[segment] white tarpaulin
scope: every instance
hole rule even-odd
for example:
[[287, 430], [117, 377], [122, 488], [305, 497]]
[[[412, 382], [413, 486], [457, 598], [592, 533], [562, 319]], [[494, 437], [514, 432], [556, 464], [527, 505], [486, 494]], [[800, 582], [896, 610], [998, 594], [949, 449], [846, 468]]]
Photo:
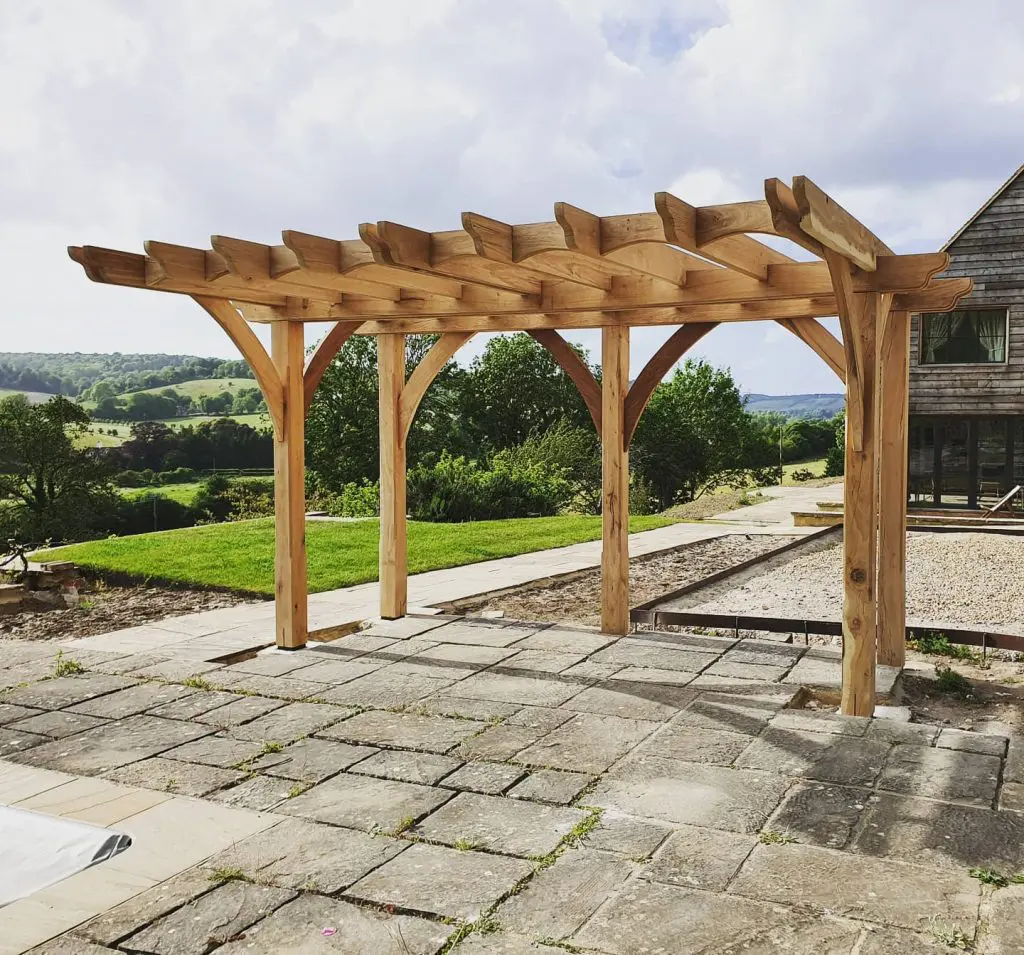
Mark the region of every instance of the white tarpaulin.
[[0, 806], [0, 906], [6, 905], [119, 853], [131, 845], [130, 836], [88, 824], [11, 807]]

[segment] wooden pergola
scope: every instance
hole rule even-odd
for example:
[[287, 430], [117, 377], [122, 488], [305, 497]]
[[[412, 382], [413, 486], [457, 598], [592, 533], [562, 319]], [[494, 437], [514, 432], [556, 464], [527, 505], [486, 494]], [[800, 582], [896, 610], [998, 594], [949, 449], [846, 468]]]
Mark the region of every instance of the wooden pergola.
[[[655, 211], [602, 217], [565, 203], [555, 203], [555, 221], [515, 225], [464, 212], [461, 230], [427, 232], [387, 221], [359, 226], [359, 239], [337, 240], [286, 230], [278, 246], [213, 235], [209, 250], [147, 241], [144, 255], [87, 246], [69, 248], [70, 256], [97, 282], [190, 295], [223, 327], [250, 365], [267, 402], [275, 438], [276, 642], [282, 648], [301, 648], [307, 641], [307, 573], [304, 525], [304, 419], [321, 376], [343, 343], [353, 334], [377, 336], [380, 395], [380, 613], [389, 619], [407, 612], [405, 443], [417, 408], [435, 376], [462, 345], [478, 332], [526, 331], [549, 351], [578, 386], [601, 438], [603, 475], [602, 631], [622, 635], [629, 630], [628, 527], [628, 449], [638, 421], [657, 383], [686, 351], [720, 323], [774, 320], [811, 347], [846, 384], [847, 411], [845, 499], [842, 712], [866, 716], [874, 711], [876, 661], [900, 667], [904, 662], [907, 409], [910, 313], [949, 310], [972, 288], [970, 279], [935, 279], [949, 264], [945, 252], [899, 256], [807, 178], [795, 177], [791, 187], [776, 179], [766, 180], [764, 199], [697, 208], [666, 192], [655, 195]], [[676, 328], [631, 385], [628, 378], [630, 328], [662, 325]], [[602, 329], [602, 377], [598, 382], [559, 332], [587, 328]], [[409, 333], [441, 335], [420, 364], [406, 376], [404, 341]], [[782, 236], [816, 258], [800, 262], [750, 236]], [[304, 324], [333, 323], [306, 361]], [[271, 353], [263, 348], [250, 323], [271, 324]], [[817, 320], [839, 315], [842, 342]]]

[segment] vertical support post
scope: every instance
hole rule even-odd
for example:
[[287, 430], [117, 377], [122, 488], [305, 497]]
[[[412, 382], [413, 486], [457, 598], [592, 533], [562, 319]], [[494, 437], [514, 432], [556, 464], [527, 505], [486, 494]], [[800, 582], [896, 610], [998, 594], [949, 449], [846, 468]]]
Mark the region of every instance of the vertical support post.
[[877, 611], [877, 449], [878, 335], [891, 305], [891, 295], [853, 290], [853, 265], [844, 257], [826, 248], [823, 253], [830, 272], [837, 302], [847, 366], [847, 423], [845, 443], [843, 644], [841, 714], [872, 717], [874, 711]]
[[967, 448], [968, 470], [967, 495], [967, 508], [972, 509], [977, 509], [979, 505], [979, 475], [978, 444], [980, 425], [979, 418], [972, 417], [967, 420]]
[[883, 324], [879, 343], [878, 514], [879, 529], [877, 650], [879, 663], [902, 668], [905, 662], [906, 590], [906, 528], [908, 485], [909, 355], [910, 331], [909, 312], [893, 310]]
[[629, 566], [628, 543], [629, 490], [628, 448], [625, 426], [625, 403], [629, 387], [629, 326], [602, 327], [602, 414], [601, 421], [603, 494], [602, 499], [602, 544], [601, 631], [608, 634], [625, 635], [629, 627]]
[[305, 530], [304, 445], [304, 325], [297, 321], [278, 321], [271, 325], [271, 358], [283, 385], [282, 427], [275, 430], [274, 451], [275, 495], [275, 597], [276, 643], [280, 648], [297, 649], [306, 645], [308, 622], [307, 606], [308, 588]]
[[405, 334], [387, 333], [377, 336], [377, 349], [379, 392], [380, 494], [380, 541], [379, 558], [380, 614], [384, 619], [395, 619], [405, 615], [407, 607], [406, 455], [405, 437], [401, 422], [400, 401], [405, 379]]

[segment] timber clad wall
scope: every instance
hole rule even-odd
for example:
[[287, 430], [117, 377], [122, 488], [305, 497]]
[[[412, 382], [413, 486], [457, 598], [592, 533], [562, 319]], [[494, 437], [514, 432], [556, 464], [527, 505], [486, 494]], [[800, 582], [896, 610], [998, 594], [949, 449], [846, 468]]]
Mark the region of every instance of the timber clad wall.
[[974, 292], [959, 302], [958, 308], [987, 307], [1009, 307], [1009, 332], [1006, 363], [951, 366], [920, 365], [919, 316], [913, 316], [911, 335], [910, 414], [1024, 414], [1024, 176], [1023, 172], [948, 246], [952, 264], [944, 276], [975, 278]]

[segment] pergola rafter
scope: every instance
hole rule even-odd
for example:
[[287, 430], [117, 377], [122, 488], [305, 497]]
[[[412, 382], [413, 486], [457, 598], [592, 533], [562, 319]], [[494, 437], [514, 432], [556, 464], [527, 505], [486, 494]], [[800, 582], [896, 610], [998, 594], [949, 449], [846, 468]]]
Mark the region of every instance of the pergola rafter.
[[[843, 712], [865, 714], [873, 710], [876, 645], [884, 662], [901, 665], [904, 616], [905, 449], [909, 313], [949, 310], [971, 289], [971, 280], [937, 278], [949, 265], [945, 252], [899, 256], [805, 176], [789, 184], [766, 179], [764, 199], [699, 207], [664, 192], [654, 196], [654, 211], [603, 217], [567, 203], [555, 203], [554, 221], [514, 225], [469, 212], [461, 214], [461, 229], [430, 232], [387, 220], [359, 225], [359, 239], [340, 240], [285, 230], [278, 246], [214, 235], [207, 250], [147, 241], [144, 255], [86, 246], [69, 248], [70, 256], [97, 282], [192, 296], [225, 330], [251, 366], [268, 405], [275, 432], [277, 642], [284, 647], [300, 647], [307, 641], [303, 477], [304, 419], [320, 379], [341, 346], [352, 335], [376, 335], [380, 386], [381, 492], [380, 612], [388, 618], [406, 613], [405, 445], [414, 416], [429, 386], [448, 360], [478, 332], [526, 331], [545, 347], [575, 383], [602, 438], [603, 490], [602, 629], [623, 634], [628, 628], [628, 448], [640, 417], [656, 385], [687, 350], [721, 323], [773, 320], [803, 341], [846, 383], [848, 405], [845, 560]], [[677, 326], [630, 387], [629, 352], [631, 327]], [[599, 381], [560, 332], [602, 328], [602, 373]], [[441, 336], [406, 379], [405, 335], [429, 332]], [[801, 262], [756, 239], [756, 234], [786, 239], [816, 259]], [[334, 323], [308, 360], [304, 362], [304, 325]], [[271, 324], [271, 352], [259, 342], [251, 323]], [[817, 319], [839, 315], [841, 342]]]

